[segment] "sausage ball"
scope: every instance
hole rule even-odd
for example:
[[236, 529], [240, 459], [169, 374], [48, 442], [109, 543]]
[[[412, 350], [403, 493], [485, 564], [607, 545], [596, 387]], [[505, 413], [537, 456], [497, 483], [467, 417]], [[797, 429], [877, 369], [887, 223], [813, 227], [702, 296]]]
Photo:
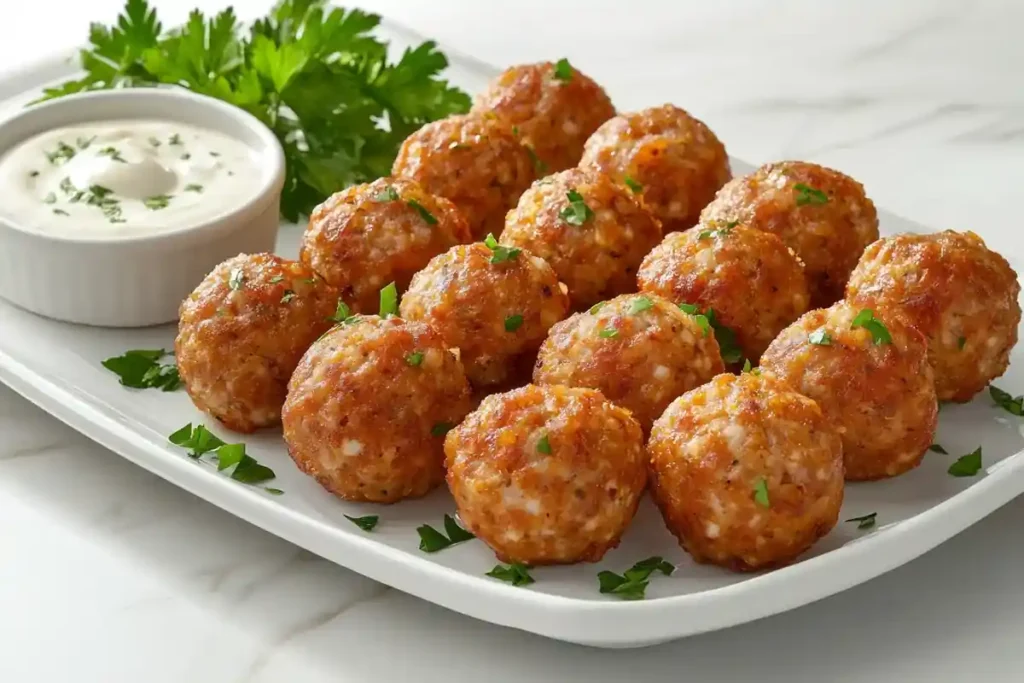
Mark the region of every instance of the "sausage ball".
[[781, 332], [762, 357], [761, 367], [800, 393], [816, 401], [830, 424], [838, 431], [842, 439], [846, 480], [867, 480], [896, 476], [917, 466], [933, 440], [938, 412], [933, 376], [927, 357], [927, 345], [924, 336], [894, 316], [869, 314], [883, 326], [858, 323], [868, 315], [845, 301], [828, 308], [811, 311]]
[[925, 335], [928, 341], [928, 356], [934, 372], [938, 400], [965, 402], [1006, 371], [1010, 352], [1017, 341], [1021, 310], [1018, 300], [1020, 289], [1016, 273], [1002, 256], [988, 249], [981, 238], [973, 232], [946, 232], [924, 235], [903, 234], [878, 240], [868, 248], [851, 276], [846, 299], [861, 306], [896, 313]]
[[569, 387], [528, 385], [510, 392], [488, 396], [445, 440], [448, 485], [455, 500], [461, 520], [467, 529], [490, 546], [501, 561], [535, 565], [598, 561], [609, 549], [614, 548], [634, 515], [646, 483], [642, 430], [629, 412], [608, 402], [599, 391]]
[[719, 191], [713, 202], [701, 214], [701, 224], [714, 225], [720, 222], [738, 221], [757, 229], [776, 234], [798, 255], [805, 265], [814, 307], [827, 307], [842, 297], [848, 277], [865, 248], [879, 236], [876, 210], [861, 184], [837, 171], [806, 162], [786, 161], [763, 166], [750, 175], [734, 179]]
[[551, 264], [561, 281], [567, 285], [572, 305], [578, 310], [615, 295], [634, 290], [636, 271], [644, 257], [661, 240], [661, 228], [656, 218], [634, 200], [630, 193], [603, 174], [587, 169], [570, 169], [536, 182], [521, 198], [516, 208], [507, 214], [502, 243], [527, 249]]
[[621, 296], [556, 324], [541, 347], [533, 375], [535, 384], [576, 386], [598, 389], [611, 401], [630, 410], [646, 432], [674, 398], [724, 372], [718, 345], [709, 329], [675, 305], [658, 296], [633, 294]]
[[557, 171], [575, 166], [581, 158], [585, 141], [604, 122], [616, 114], [610, 99], [602, 88], [590, 78], [573, 67], [564, 59], [556, 63], [548, 62], [510, 67], [494, 79], [476, 99], [473, 112], [492, 112], [516, 127], [520, 140], [533, 149], [548, 171]]
[[303, 264], [262, 253], [234, 257], [218, 265], [181, 304], [175, 354], [180, 376], [194, 404], [234, 431], [246, 433], [279, 423], [288, 381], [306, 348], [330, 327], [329, 317], [336, 311], [338, 292]]
[[428, 193], [414, 181], [397, 178], [381, 178], [369, 184], [353, 186], [334, 194], [314, 210], [302, 239], [299, 258], [338, 289], [342, 298], [357, 312], [372, 313], [377, 311], [379, 290], [393, 280], [401, 291], [408, 286], [413, 274], [424, 267], [430, 259], [455, 245], [473, 240], [468, 223], [451, 201]]
[[427, 124], [404, 140], [393, 165], [393, 175], [417, 181], [429, 192], [449, 199], [460, 209], [468, 221], [473, 238], [480, 239], [489, 233], [499, 234], [503, 226], [505, 213], [514, 205], [536, 176], [531, 152], [518, 141], [509, 125], [495, 116], [485, 115], [456, 115]]
[[284, 438], [290, 454], [298, 467], [335, 495], [348, 500], [387, 503], [424, 495], [443, 481], [443, 436], [470, 411], [470, 389], [459, 360], [447, 349], [441, 337], [427, 325], [391, 317], [355, 316], [336, 326], [308, 349], [293, 375], [283, 410]]
[[745, 226], [729, 223], [697, 227], [685, 232], [669, 234], [643, 261], [637, 277], [641, 291], [660, 295], [674, 302], [696, 304], [701, 310], [712, 309], [718, 322], [732, 330], [742, 354], [755, 363], [777, 334], [808, 309], [810, 297], [802, 264], [777, 236]]
[[669, 529], [697, 562], [717, 564], [740, 572], [787, 565], [835, 526], [842, 502], [844, 489], [841, 441], [814, 401], [794, 392], [778, 380], [756, 373], [722, 375], [676, 399], [655, 423], [647, 446], [650, 459], [652, 493]]
[[430, 261], [424, 269], [415, 275], [401, 302], [401, 316], [407, 319], [426, 322], [437, 330], [449, 347], [457, 348], [471, 383], [478, 388], [485, 388], [517, 379], [525, 367], [527, 374], [534, 355], [552, 326], [566, 315], [569, 305], [568, 296], [551, 267], [542, 259], [524, 251], [509, 253], [496, 246], [496, 251], [481, 243], [455, 247]]
[[706, 125], [680, 108], [668, 104], [635, 113], [620, 115], [607, 121], [587, 140], [580, 166], [598, 169], [642, 196], [644, 204], [661, 220], [665, 232], [687, 229], [696, 223], [702, 209], [714, 198], [715, 194], [731, 177], [728, 159], [723, 145]]

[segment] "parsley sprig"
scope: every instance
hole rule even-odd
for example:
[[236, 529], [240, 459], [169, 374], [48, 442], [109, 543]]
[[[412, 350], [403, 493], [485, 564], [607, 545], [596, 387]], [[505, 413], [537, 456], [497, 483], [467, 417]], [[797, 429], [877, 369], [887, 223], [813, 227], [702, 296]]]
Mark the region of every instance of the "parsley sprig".
[[521, 252], [521, 249], [507, 247], [500, 245], [495, 237], [489, 233], [484, 240], [484, 244], [491, 250], [493, 254], [489, 263], [496, 264], [517, 260]]
[[361, 529], [366, 532], [370, 532], [375, 528], [379, 521], [379, 516], [373, 515], [358, 517], [353, 517], [348, 515], [344, 515], [345, 518]]
[[180, 388], [181, 382], [176, 364], [159, 362], [172, 353], [164, 349], [137, 349], [127, 351], [122, 355], [104, 359], [101, 364], [119, 377], [120, 384], [132, 388], [147, 389], [151, 388], [169, 392]]
[[[227, 444], [201, 424], [194, 426], [189, 423], [168, 437], [169, 442], [179, 447], [190, 450], [188, 456], [199, 461], [207, 454], [213, 454], [212, 462], [220, 473], [231, 468], [229, 475], [231, 479], [250, 485], [256, 485], [277, 477], [272, 469], [261, 464], [247, 454], [244, 443]], [[267, 489], [271, 494], [279, 495], [280, 491], [276, 489]]]
[[675, 566], [666, 561], [662, 557], [654, 556], [638, 562], [621, 575], [608, 571], [602, 571], [598, 573], [599, 591], [605, 594], [611, 594], [625, 600], [637, 600], [645, 598], [645, 589], [649, 584], [649, 578], [656, 570], [669, 577], [675, 570]]
[[[194, 9], [183, 26], [165, 31], [154, 8], [145, 0], [128, 0], [113, 26], [91, 25], [88, 46], [78, 54], [84, 76], [44, 90], [42, 100], [93, 90], [170, 84], [220, 99], [250, 112], [273, 130], [285, 149], [287, 172], [280, 211], [287, 220], [294, 221], [339, 188], [388, 175], [401, 141], [425, 123], [469, 110], [470, 98], [438, 76], [449, 63], [431, 40], [405, 50], [395, 63], [388, 60], [388, 45], [372, 35], [381, 18], [357, 9], [347, 11], [332, 7], [324, 0], [282, 0], [263, 18], [241, 25], [231, 8], [209, 17]], [[66, 162], [75, 150], [60, 149], [51, 157], [54, 164]], [[387, 127], [376, 125], [386, 119]]]
[[593, 217], [594, 213], [586, 203], [582, 195], [576, 189], [569, 189], [566, 195], [569, 204], [559, 213], [559, 217], [568, 224], [576, 226], [582, 226], [585, 222]]
[[957, 459], [948, 469], [948, 473], [955, 477], [971, 477], [977, 475], [982, 468], [982, 449], [979, 445], [977, 449]]
[[820, 205], [828, 203], [828, 195], [824, 192], [802, 183], [797, 183], [793, 186], [796, 193], [796, 206], [813, 205]]
[[892, 344], [892, 339], [890, 333], [884, 323], [876, 317], [871, 309], [862, 309], [854, 318], [851, 325], [851, 329], [862, 328], [867, 330], [871, 333], [874, 343], [877, 345]]
[[508, 565], [497, 564], [491, 571], [486, 573], [486, 575], [512, 584], [517, 587], [532, 584], [534, 580], [528, 571], [529, 567], [520, 563], [512, 563]]
[[724, 363], [730, 365], [738, 363], [744, 357], [734, 331], [719, 321], [713, 308], [709, 308], [703, 311], [696, 305], [683, 302], [678, 305], [680, 309], [692, 316], [704, 332], [705, 337], [709, 328], [713, 330], [720, 349], [720, 353]]
[[419, 549], [424, 552], [431, 553], [446, 549], [452, 545], [474, 539], [474, 535], [463, 528], [447, 513], [444, 517], [444, 533], [426, 524], [416, 528], [420, 538]]
[[996, 405], [1000, 407], [1004, 410], [1016, 416], [1024, 416], [1024, 396], [1014, 397], [1006, 391], [1000, 389], [994, 385], [989, 385], [989, 392]]

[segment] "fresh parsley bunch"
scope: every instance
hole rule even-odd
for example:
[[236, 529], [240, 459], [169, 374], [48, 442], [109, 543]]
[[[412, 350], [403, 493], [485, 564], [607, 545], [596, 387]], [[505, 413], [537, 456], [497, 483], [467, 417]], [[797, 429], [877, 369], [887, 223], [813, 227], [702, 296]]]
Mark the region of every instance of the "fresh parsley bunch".
[[325, 0], [282, 0], [267, 16], [246, 27], [239, 23], [231, 7], [208, 19], [196, 8], [182, 27], [166, 32], [146, 0], [129, 0], [114, 26], [90, 25], [89, 46], [79, 54], [85, 76], [45, 90], [42, 101], [84, 91], [165, 84], [175, 85], [231, 103], [250, 112], [272, 129], [284, 147], [288, 167], [281, 208], [284, 219], [295, 221], [330, 194], [346, 186], [387, 175], [402, 140], [425, 123], [468, 110], [470, 98], [438, 76], [449, 62], [431, 41], [405, 51], [396, 63], [387, 62], [387, 44], [370, 35], [381, 18], [361, 11], [327, 7]]

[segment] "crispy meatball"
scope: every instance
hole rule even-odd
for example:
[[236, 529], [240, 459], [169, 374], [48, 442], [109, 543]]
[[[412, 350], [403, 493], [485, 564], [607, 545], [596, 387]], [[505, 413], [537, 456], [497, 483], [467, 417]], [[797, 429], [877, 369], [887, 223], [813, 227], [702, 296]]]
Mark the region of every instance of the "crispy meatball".
[[415, 275], [401, 302], [401, 317], [426, 322], [437, 330], [448, 345], [457, 348], [471, 383], [478, 388], [494, 386], [516, 378], [525, 363], [528, 367], [551, 326], [567, 314], [569, 303], [568, 296], [551, 267], [542, 259], [524, 250], [499, 262], [497, 253], [480, 243], [455, 247], [430, 261], [424, 269]]
[[471, 410], [469, 386], [460, 363], [430, 326], [393, 317], [357, 316], [337, 326], [309, 348], [292, 377], [283, 411], [284, 436], [290, 455], [302, 471], [314, 477], [325, 488], [343, 499], [387, 503], [424, 495], [443, 481], [443, 436]]
[[570, 169], [538, 181], [521, 197], [517, 207], [507, 214], [502, 243], [525, 248], [548, 261], [568, 288], [572, 306], [578, 310], [615, 295], [634, 290], [636, 271], [644, 257], [661, 239], [660, 223], [623, 188], [604, 175], [593, 170]]
[[675, 305], [658, 296], [633, 294], [620, 296], [587, 312], [579, 313], [555, 325], [540, 350], [533, 376], [535, 384], [576, 386], [598, 389], [611, 401], [630, 410], [646, 431], [674, 398], [725, 371], [714, 335]]
[[685, 232], [669, 234], [643, 261], [638, 276], [641, 291], [660, 295], [674, 302], [694, 304], [703, 309], [713, 309], [716, 319], [735, 333], [737, 343], [745, 356], [755, 363], [773, 338], [784, 328], [808, 309], [809, 294], [802, 264], [777, 236], [744, 226], [730, 223], [713, 226], [699, 226]]
[[549, 62], [510, 67], [494, 79], [476, 99], [473, 112], [492, 112], [516, 127], [521, 141], [532, 148], [549, 171], [559, 171], [576, 165], [581, 157], [585, 141], [602, 123], [615, 115], [615, 109], [605, 91], [589, 77], [564, 62], [557, 65]]
[[879, 236], [876, 210], [861, 184], [837, 171], [806, 162], [787, 161], [764, 165], [750, 175], [734, 179], [719, 191], [713, 202], [706, 207], [701, 215], [701, 224], [714, 225], [720, 222], [739, 221], [754, 228], [776, 234], [799, 256], [806, 266], [813, 307], [827, 307], [842, 297], [847, 279], [864, 249]]
[[490, 233], [499, 234], [502, 228], [506, 211], [513, 207], [535, 177], [534, 163], [529, 150], [521, 144], [508, 124], [492, 114], [453, 116], [427, 124], [404, 140], [393, 166], [393, 175], [418, 181], [427, 191], [451, 200], [462, 212], [468, 221], [474, 238], [479, 239]]
[[858, 305], [896, 313], [924, 334], [928, 341], [928, 356], [934, 372], [938, 400], [965, 402], [1006, 371], [1011, 350], [1017, 341], [1021, 310], [1018, 300], [1020, 289], [1015, 272], [1003, 257], [987, 248], [981, 238], [972, 232], [945, 231], [941, 233], [925, 235], [904, 234], [879, 240], [868, 248], [851, 276], [846, 298]]
[[652, 493], [668, 527], [696, 562], [718, 564], [741, 572], [788, 564], [831, 530], [837, 521], [844, 490], [841, 438], [829, 426], [815, 402], [790, 390], [776, 379], [753, 373], [739, 375], [722, 375], [676, 399], [654, 425], [648, 445], [651, 470]]
[[838, 431], [842, 439], [846, 480], [865, 480], [896, 476], [917, 466], [932, 441], [937, 422], [937, 403], [932, 372], [927, 359], [927, 345], [924, 336], [894, 316], [876, 316], [889, 336], [873, 334], [866, 326], [853, 326], [860, 309], [842, 301], [827, 309], [812, 310], [784, 330], [771, 344], [761, 359], [762, 369], [787, 383], [793, 389], [817, 402], [829, 423]]
[[305, 265], [268, 254], [238, 255], [218, 265], [181, 304], [178, 334], [175, 343], [176, 360], [181, 378], [195, 405], [235, 431], [248, 432], [279, 423], [289, 378], [307, 347], [330, 327], [329, 317], [335, 312], [339, 293]]
[[302, 239], [300, 258], [331, 284], [339, 288], [342, 298], [359, 313], [377, 312], [379, 290], [393, 280], [401, 291], [406, 288], [413, 274], [424, 267], [431, 258], [457, 244], [471, 241], [472, 237], [466, 220], [450, 201], [428, 193], [414, 181], [397, 178], [381, 178], [369, 184], [353, 186], [334, 194], [314, 210]]
[[616, 116], [605, 123], [587, 140], [580, 166], [596, 168], [641, 194], [645, 205], [661, 220], [665, 232], [687, 229], [697, 222], [700, 212], [731, 177], [728, 159], [723, 145], [706, 125], [680, 108], [668, 104], [634, 113]]
[[642, 430], [629, 412], [610, 403], [596, 390], [566, 387], [529, 385], [509, 392], [489, 396], [445, 440], [448, 484], [465, 527], [490, 546], [501, 561], [535, 565], [597, 561], [617, 543], [634, 515], [645, 486], [645, 472]]

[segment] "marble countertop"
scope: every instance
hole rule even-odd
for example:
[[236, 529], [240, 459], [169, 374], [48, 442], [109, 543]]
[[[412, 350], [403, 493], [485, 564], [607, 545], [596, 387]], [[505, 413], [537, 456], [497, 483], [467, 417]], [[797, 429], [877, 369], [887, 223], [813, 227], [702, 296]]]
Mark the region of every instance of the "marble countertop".
[[[898, 570], [835, 597], [760, 622], [638, 651], [602, 651], [567, 645], [468, 619], [374, 583], [241, 522], [95, 445], [7, 390], [0, 392], [0, 682], [89, 682], [451, 681], [800, 681], [1020, 681], [1024, 627], [1020, 567], [1024, 565], [1024, 499], [1019, 499], [943, 546]], [[468, 55], [501, 64], [566, 55], [607, 87], [621, 110], [672, 100], [709, 122], [734, 155], [756, 162], [794, 156], [833, 165], [860, 179], [879, 205], [928, 225], [974, 229], [1019, 266], [1022, 241], [1014, 217], [1024, 171], [1023, 5], [1018, 2], [907, 1], [898, 3], [765, 1], [645, 3], [521, 0], [515, 13], [485, 2], [355, 2], [395, 18]], [[50, 3], [25, 3], [0, 31], [0, 71], [79, 42], [88, 21], [113, 18], [121, 0], [62, 3], [59, 22]], [[194, 2], [156, 1], [168, 24], [181, 19]], [[255, 1], [234, 3], [244, 17], [266, 5]]]

